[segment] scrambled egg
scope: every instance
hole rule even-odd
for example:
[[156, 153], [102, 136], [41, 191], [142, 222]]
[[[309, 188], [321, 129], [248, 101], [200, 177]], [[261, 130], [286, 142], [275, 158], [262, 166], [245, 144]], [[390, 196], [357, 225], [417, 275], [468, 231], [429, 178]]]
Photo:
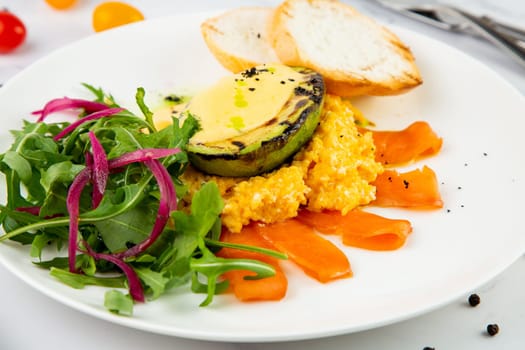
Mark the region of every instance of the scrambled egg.
[[190, 168], [183, 174], [182, 179], [189, 187], [188, 195], [184, 200], [188, 202], [203, 182], [215, 181], [218, 185], [225, 203], [222, 215], [222, 222], [231, 232], [238, 232], [251, 221], [258, 221], [269, 223], [280, 221], [296, 216], [298, 211], [302, 206], [314, 211], [326, 209], [339, 210], [344, 214], [356, 207], [367, 204], [375, 198], [375, 187], [370, 184], [383, 169], [381, 165], [374, 160], [374, 145], [371, 133], [361, 133], [356, 126], [354, 116], [357, 112], [349, 102], [333, 95], [327, 95], [321, 117], [320, 124], [308, 144], [296, 154], [291, 164], [282, 167], [270, 173], [249, 178], [231, 178], [207, 175]]

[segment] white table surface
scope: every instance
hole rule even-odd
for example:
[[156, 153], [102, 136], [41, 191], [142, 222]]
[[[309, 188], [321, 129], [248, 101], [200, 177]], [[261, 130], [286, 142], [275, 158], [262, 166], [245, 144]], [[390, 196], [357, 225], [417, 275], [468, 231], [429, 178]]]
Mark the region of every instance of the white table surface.
[[[468, 294], [440, 309], [412, 319], [372, 330], [341, 336], [308, 341], [262, 344], [242, 344], [203, 342], [153, 334], [127, 328], [88, 316], [61, 304], [41, 294], [0, 266], [0, 350], [59, 349], [91, 350], [96, 349], [158, 349], [187, 349], [191, 350], [226, 349], [282, 350], [307, 349], [337, 350], [342, 349], [422, 349], [427, 346], [437, 349], [525, 349], [525, 258], [522, 257], [499, 276], [484, 286], [472, 291], [480, 295], [482, 303], [473, 309], [467, 303]], [[7, 7], [24, 21], [28, 30], [28, 38], [24, 46], [12, 54], [0, 56], [0, 83], [4, 83], [34, 61], [67, 44], [93, 34], [91, 27], [91, 13], [98, 0], [79, 0], [75, 8], [65, 11], [54, 11], [42, 0], [0, 0], [0, 7]], [[388, 25], [393, 24], [420, 32], [454, 46], [475, 57], [496, 71], [525, 95], [525, 70], [492, 46], [484, 41], [435, 29], [390, 12], [364, 0], [346, 0], [361, 11]], [[201, 0], [188, 1], [172, 0], [128, 0], [140, 9], [148, 19], [171, 14], [234, 7], [242, 5], [276, 5], [276, 0], [235, 0], [223, 1]], [[479, 14], [487, 14], [525, 28], [525, 2], [520, 0], [462, 0], [454, 3]], [[501, 329], [495, 337], [487, 336], [485, 328], [490, 323], [497, 323]]]

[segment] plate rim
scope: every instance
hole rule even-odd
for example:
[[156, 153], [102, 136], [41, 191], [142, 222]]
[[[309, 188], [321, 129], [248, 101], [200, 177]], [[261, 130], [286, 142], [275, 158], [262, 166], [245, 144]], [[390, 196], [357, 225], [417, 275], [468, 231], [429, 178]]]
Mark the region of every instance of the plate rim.
[[[32, 287], [53, 299], [76, 310], [100, 319], [125, 326], [155, 333], [192, 339], [231, 342], [269, 342], [314, 339], [362, 331], [398, 322], [424, 314], [441, 307], [459, 298], [464, 292], [451, 296], [446, 297], [429, 307], [410, 312], [401, 317], [394, 316], [372, 324], [365, 324], [360, 327], [341, 327], [330, 332], [322, 331], [318, 333], [306, 334], [299, 332], [274, 336], [264, 336], [260, 338], [248, 337], [240, 335], [236, 337], [231, 334], [222, 336], [205, 332], [189, 332], [185, 330], [175, 330], [159, 329], [139, 320], [134, 321], [89, 307], [76, 300], [63, 299], [59, 293], [48, 287], [39, 285], [20, 269], [15, 266], [13, 262], [8, 261], [0, 248], [0, 263], [9, 271]], [[389, 29], [403, 37], [412, 36], [420, 40], [431, 41], [457, 54], [465, 57], [472, 62], [476, 63], [477, 67], [491, 74], [493, 79], [497, 79], [501, 83], [506, 85], [510, 94], [511, 90], [517, 97], [521, 98], [521, 102], [525, 107], [525, 97], [508, 81], [491, 68], [470, 55], [435, 38], [404, 28], [394, 25], [388, 25]], [[92, 35], [62, 47], [39, 59], [7, 81], [0, 91], [0, 100], [7, 90], [19, 80], [23, 80], [25, 76], [49, 60], [53, 60], [69, 50], [73, 50], [77, 46], [81, 46], [94, 39], [95, 35]], [[95, 34], [98, 36], [113, 35], [127, 32], [130, 28], [140, 26], [149, 26], [153, 22], [168, 21], [173, 18], [188, 17], [200, 17], [207, 16], [217, 13], [217, 11], [175, 15], [152, 19], [146, 22], [138, 23], [116, 29], [112, 32]], [[485, 276], [484, 280], [470, 287], [475, 288], [486, 283], [496, 277], [522, 256], [523, 252], [510, 256], [507, 263], [503, 263], [489, 275]]]

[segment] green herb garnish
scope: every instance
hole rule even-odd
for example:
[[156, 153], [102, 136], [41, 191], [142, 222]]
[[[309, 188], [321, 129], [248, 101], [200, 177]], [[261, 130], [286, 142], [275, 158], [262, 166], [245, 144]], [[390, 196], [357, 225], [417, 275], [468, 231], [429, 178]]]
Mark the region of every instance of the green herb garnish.
[[[33, 113], [41, 116], [36, 122], [25, 121], [21, 130], [13, 131], [14, 141], [10, 148], [0, 156], [0, 170], [6, 177], [7, 203], [0, 206], [0, 222], [5, 232], [0, 238], [0, 242], [8, 239], [31, 245], [30, 256], [36, 259], [35, 265], [48, 269], [54, 278], [74, 288], [95, 285], [108, 288], [129, 288], [129, 295], [113, 289], [106, 292], [105, 305], [108, 310], [123, 315], [132, 315], [133, 302], [157, 299], [171, 288], [191, 285], [192, 291], [207, 294], [202, 306], [211, 303], [214, 295], [223, 291], [228, 284], [219, 277], [231, 269], [251, 270], [257, 274], [249, 278], [262, 278], [275, 274], [273, 267], [258, 261], [243, 259], [227, 259], [216, 257], [213, 252], [230, 245], [219, 241], [221, 226], [220, 216], [224, 203], [214, 182], [205, 183], [194, 196], [190, 208], [183, 210], [177, 206], [177, 199], [185, 194], [185, 187], [179, 178], [189, 164], [185, 149], [189, 139], [199, 129], [198, 120], [188, 113], [182, 124], [174, 117], [172, 127], [156, 131], [152, 113], [144, 102], [145, 92], [143, 88], [137, 88], [136, 101], [145, 117], [140, 117], [119, 106], [113, 97], [99, 88], [84, 84], [95, 96], [94, 101], [65, 98], [50, 101], [43, 109]], [[82, 109], [79, 119], [71, 123], [47, 123], [43, 120], [53, 112], [70, 108]], [[233, 247], [285, 258], [282, 254], [265, 249], [234, 244]], [[42, 252], [55, 246], [56, 257], [42, 262]], [[64, 254], [64, 247], [68, 247], [68, 254]]]

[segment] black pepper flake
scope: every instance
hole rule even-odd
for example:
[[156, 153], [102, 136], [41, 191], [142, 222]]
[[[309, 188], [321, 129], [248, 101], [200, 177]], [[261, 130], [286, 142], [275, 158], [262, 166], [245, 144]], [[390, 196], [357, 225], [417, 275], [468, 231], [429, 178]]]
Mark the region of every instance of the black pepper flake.
[[[251, 68], [246, 70], [241, 73], [242, 76], [246, 78], [250, 78], [260, 73], [259, 72], [255, 67], [253, 67]], [[242, 82], [242, 79], [241, 80]]]
[[485, 152], [482, 154], [485, 156], [489, 155]]
[[449, 209], [447, 209], [447, 213], [450, 213], [452, 211]]
[[460, 186], [458, 186], [457, 189], [460, 190], [463, 188]]
[[169, 102], [180, 103], [182, 100], [183, 99], [179, 96], [175, 95], [169, 95], [165, 97], [164, 100]]
[[423, 348], [423, 350], [435, 350], [435, 348], [426, 346], [426, 347]]
[[257, 81], [261, 80], [257, 77], [254, 79]]
[[408, 189], [409, 185], [409, 182], [407, 180], [403, 180], [403, 182], [405, 189]]
[[381, 152], [380, 157], [383, 158], [384, 156], [383, 152], [382, 154]]
[[468, 163], [464, 163], [464, 166], [468, 166]]
[[255, 88], [251, 87], [247, 89], [250, 91], [255, 91]]
[[488, 324], [486, 328], [487, 333], [491, 336], [495, 336], [499, 331], [499, 326], [496, 324]]
[[392, 182], [392, 177], [389, 176], [388, 179], [389, 182]]
[[291, 78], [289, 78], [287, 79], [291, 82], [295, 82], [295, 79]]
[[280, 81], [280, 83], [284, 85], [285, 83], [285, 81]]
[[480, 299], [479, 295], [474, 293], [475, 294], [471, 294], [468, 299], [468, 302], [470, 306], [474, 307], [480, 304]]
[[257, 33], [257, 38], [261, 38], [261, 34], [259, 33]]
[[462, 204], [459, 206], [462, 208], [465, 206]]

